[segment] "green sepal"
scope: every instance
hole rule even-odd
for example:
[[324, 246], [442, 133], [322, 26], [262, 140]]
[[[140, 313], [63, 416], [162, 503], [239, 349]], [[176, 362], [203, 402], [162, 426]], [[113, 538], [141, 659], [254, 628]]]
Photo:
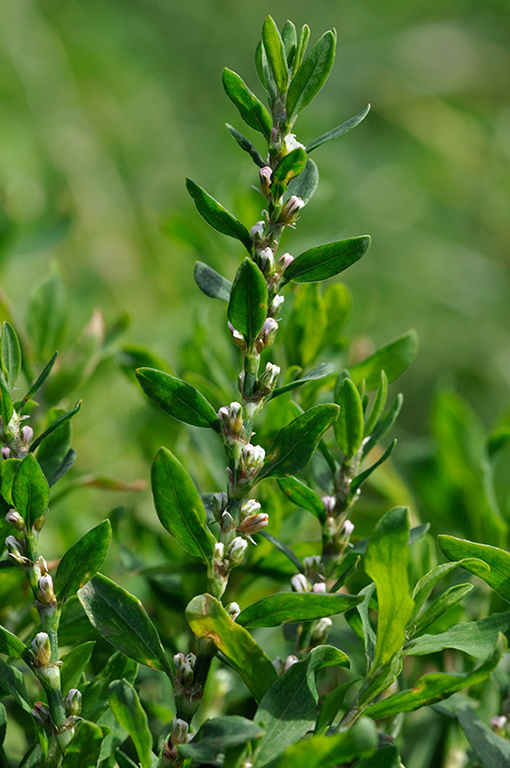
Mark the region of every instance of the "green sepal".
[[364, 421], [363, 408], [360, 395], [356, 387], [349, 378], [344, 378], [335, 396], [335, 401], [340, 407], [340, 414], [334, 425], [334, 432], [337, 443], [345, 456], [345, 460], [348, 461], [356, 454], [360, 447], [363, 439]]
[[288, 92], [286, 104], [287, 108], [287, 119], [291, 125], [295, 118], [315, 97], [323, 87], [328, 77], [334, 62], [336, 43], [336, 34], [331, 30], [324, 34], [310, 51], [293, 76]]
[[238, 74], [225, 67], [222, 74], [222, 81], [225, 91], [238, 110], [243, 120], [252, 128], [262, 133], [266, 138], [270, 138], [272, 127], [272, 122], [270, 114], [259, 100], [248, 88], [243, 80]]
[[289, 476], [278, 479], [278, 484], [283, 493], [296, 505], [314, 514], [321, 523], [325, 523], [326, 515], [324, 505], [320, 497], [310, 488], [298, 479], [292, 476]]
[[368, 114], [370, 110], [370, 104], [353, 117], [344, 122], [338, 126], [313, 140], [306, 146], [307, 153], [309, 153], [323, 144], [341, 136], [359, 125]]
[[365, 710], [365, 714], [376, 719], [416, 710], [424, 706], [429, 706], [438, 702], [457, 692], [478, 684], [486, 680], [498, 663], [507, 646], [504, 636], [500, 634], [496, 648], [492, 656], [471, 672], [454, 674], [438, 673], [427, 674], [418, 679], [413, 689], [394, 694], [370, 706]]
[[49, 425], [32, 443], [30, 447], [30, 453], [34, 452], [42, 442], [44, 440], [55, 431], [64, 425], [69, 420], [73, 418], [78, 412], [80, 410], [82, 401], [80, 399], [72, 409], [65, 413]]
[[145, 394], [166, 413], [178, 420], [192, 425], [204, 428], [211, 428], [218, 432], [220, 423], [217, 415], [213, 407], [199, 391], [187, 383], [162, 371], [149, 368], [141, 368], [135, 371], [138, 381]]
[[18, 466], [12, 487], [12, 498], [15, 508], [25, 521], [28, 527], [32, 526], [36, 519], [42, 516], [48, 507], [49, 497], [49, 486], [43, 472], [36, 459], [32, 454], [28, 454]]
[[119, 585], [101, 574], [96, 574], [87, 584], [78, 591], [78, 597], [82, 606], [92, 625], [110, 644], [133, 660], [146, 666], [164, 671], [173, 680], [174, 674], [161, 643], [158, 632], [138, 599]]
[[267, 284], [261, 271], [255, 263], [247, 257], [239, 267], [232, 286], [228, 308], [228, 318], [233, 327], [242, 334], [246, 342], [248, 349], [252, 349], [253, 344], [267, 317], [268, 297]]
[[297, 742], [314, 726], [317, 716], [318, 693], [316, 686], [316, 674], [322, 669], [329, 666], [349, 666], [349, 659], [340, 649], [326, 645], [321, 645], [311, 650], [306, 659], [292, 665], [271, 687], [261, 701], [254, 720], [266, 729], [255, 764], [255, 768], [261, 768], [270, 763], [286, 749]]
[[234, 622], [220, 602], [207, 593], [195, 597], [186, 608], [186, 617], [193, 632], [199, 638], [206, 638], [212, 640], [217, 648], [225, 655], [233, 667], [239, 674], [257, 701], [261, 700], [266, 692], [278, 677], [276, 671], [270, 660], [245, 628]]
[[210, 563], [214, 554], [215, 540], [206, 523], [206, 513], [200, 496], [191, 478], [183, 466], [170, 451], [162, 447], [157, 453], [153, 462], [151, 475], [153, 496], [158, 517], [163, 526], [181, 545], [190, 554], [201, 559], [206, 563]]
[[21, 366], [21, 350], [18, 337], [12, 325], [4, 320], [2, 333], [1, 358], [1, 365], [8, 389], [12, 392], [18, 377]]
[[322, 594], [289, 592], [272, 595], [262, 599], [244, 609], [236, 620], [238, 624], [247, 627], [274, 627], [289, 622], [313, 621], [328, 616], [332, 616], [344, 612], [361, 602], [362, 598], [356, 596], [341, 594]]
[[88, 532], [66, 552], [60, 561], [54, 580], [54, 590], [58, 601], [62, 604], [86, 584], [98, 571], [101, 567], [108, 551], [111, 535], [111, 525], [109, 520], [104, 520]]
[[[449, 559], [458, 560], [465, 558], [462, 567], [481, 578], [502, 596], [506, 601], [510, 602], [510, 553], [500, 548], [457, 538], [447, 535], [438, 535], [438, 542], [440, 549]], [[486, 566], [491, 567], [488, 571]]]
[[369, 541], [364, 561], [365, 571], [377, 586], [378, 608], [377, 639], [372, 670], [375, 670], [389, 661], [401, 648], [405, 638], [405, 629], [412, 612], [414, 604], [410, 592], [407, 569], [409, 532], [410, 528], [408, 508], [398, 507], [389, 511], [379, 520]]
[[300, 175], [305, 169], [307, 161], [307, 156], [305, 150], [301, 147], [297, 147], [283, 157], [273, 171], [271, 177], [271, 187], [273, 190], [273, 185], [279, 185], [285, 188], [292, 180]]
[[286, 93], [288, 85], [289, 73], [285, 52], [282, 39], [275, 23], [271, 16], [267, 16], [264, 22], [262, 32], [262, 40], [268, 64], [278, 91], [282, 95]]
[[[340, 273], [352, 265], [362, 257], [370, 246], [370, 236], [359, 236], [314, 247], [297, 256], [286, 269], [284, 275], [284, 284], [293, 280], [297, 282], [315, 282], [325, 280]], [[360, 379], [356, 379], [351, 375], [356, 384]]]
[[369, 357], [353, 366], [349, 370], [350, 377], [357, 385], [364, 379], [367, 392], [373, 390], [379, 386], [381, 369], [385, 371], [390, 384], [407, 369], [413, 361], [417, 353], [418, 347], [417, 335], [414, 330], [410, 330], [394, 341], [382, 347]]
[[212, 228], [221, 233], [234, 238], [240, 241], [251, 254], [252, 249], [252, 240], [250, 234], [246, 228], [229, 212], [216, 200], [203, 189], [190, 179], [186, 179], [186, 187], [196, 206], [199, 213]]
[[109, 703], [115, 717], [119, 723], [130, 736], [135, 746], [139, 761], [142, 768], [149, 768], [153, 765], [152, 736], [149, 728], [148, 719], [134, 686], [125, 680], [116, 680], [110, 684], [108, 692]]
[[226, 126], [233, 138], [240, 147], [249, 154], [254, 162], [259, 168], [263, 168], [266, 164], [257, 149], [249, 139], [231, 125], [226, 122]]
[[[237, 715], [232, 715], [223, 717], [212, 718], [203, 723], [190, 744], [179, 745], [178, 750], [180, 755], [185, 758], [191, 758], [198, 765], [215, 763], [220, 754], [238, 746], [242, 746], [259, 739], [263, 736], [263, 729], [252, 721]], [[223, 766], [227, 762], [222, 762]]]
[[315, 406], [299, 416], [279, 431], [267, 456], [264, 464], [257, 477], [258, 481], [264, 477], [282, 477], [296, 473], [305, 467], [313, 456], [323, 434], [337, 420], [340, 408], [333, 404], [324, 404]]

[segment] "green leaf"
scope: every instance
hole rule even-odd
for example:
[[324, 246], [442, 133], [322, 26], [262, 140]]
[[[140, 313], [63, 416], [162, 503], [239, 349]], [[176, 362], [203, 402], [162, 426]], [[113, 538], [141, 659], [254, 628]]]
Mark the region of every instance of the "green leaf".
[[185, 468], [167, 449], [162, 447], [157, 453], [152, 465], [152, 487], [157, 514], [163, 526], [181, 545], [188, 552], [193, 556], [201, 558], [207, 563], [211, 561], [214, 552], [215, 540], [206, 523], [206, 513], [201, 498]]
[[97, 631], [110, 643], [127, 656], [144, 665], [164, 671], [172, 680], [174, 676], [156, 629], [139, 600], [114, 582], [101, 574], [97, 575], [78, 591], [78, 597], [90, 621]]
[[54, 472], [48, 478], [48, 483], [50, 488], [66, 475], [68, 471], [72, 468], [76, 459], [77, 454], [74, 449], [70, 448], [66, 455], [60, 464]]
[[[284, 275], [284, 282], [288, 284], [292, 279], [296, 282], [315, 282], [325, 280], [345, 270], [361, 258], [366, 252], [370, 244], [370, 236], [360, 236], [314, 247], [297, 256], [286, 269]], [[351, 375], [355, 383], [359, 383], [359, 379]]]
[[278, 92], [283, 95], [287, 91], [289, 75], [288, 67], [283, 43], [279, 32], [274, 21], [271, 16], [267, 16], [264, 22], [262, 32], [262, 37], [263, 45], [269, 67], [273, 76]]
[[72, 688], [78, 688], [81, 681], [82, 676], [90, 660], [95, 645], [95, 641], [88, 641], [75, 647], [62, 658], [63, 664], [60, 671], [62, 691], [64, 695]]
[[375, 719], [415, 710], [427, 705], [431, 705], [438, 702], [459, 691], [485, 681], [498, 663], [506, 647], [505, 637], [500, 636], [497, 647], [491, 657], [471, 672], [459, 674], [431, 673], [425, 675], [418, 679], [413, 689], [394, 694], [370, 706], [365, 710], [365, 714]]
[[238, 624], [247, 627], [275, 627], [287, 622], [313, 621], [328, 616], [336, 615], [345, 611], [360, 602], [362, 598], [343, 594], [330, 594], [296, 593], [290, 592], [275, 594], [262, 599], [244, 609], [236, 620]]
[[222, 80], [225, 91], [234, 104], [237, 108], [243, 120], [252, 128], [262, 133], [266, 138], [270, 137], [272, 129], [272, 122], [271, 117], [267, 110], [259, 100], [248, 88], [243, 80], [238, 74], [225, 67], [222, 74]]
[[[510, 553], [502, 549], [484, 544], [476, 543], [446, 535], [439, 535], [438, 540], [439, 547], [448, 558], [458, 560], [469, 557], [470, 561], [463, 562], [462, 567], [483, 579], [505, 599], [510, 602]], [[482, 561], [490, 567], [490, 571], [478, 561]]]
[[416, 616], [418, 612], [425, 602], [427, 598], [439, 581], [460, 566], [465, 567], [465, 564], [478, 564], [482, 571], [489, 571], [490, 567], [481, 560], [474, 558], [466, 558], [450, 563], [444, 563], [434, 568], [422, 577], [417, 583], [413, 592], [414, 607], [413, 616]]
[[44, 440], [55, 431], [62, 427], [65, 423], [71, 419], [77, 414], [81, 407], [81, 400], [76, 403], [76, 404], [71, 410], [65, 413], [49, 425], [32, 443], [30, 447], [30, 452], [34, 452], [42, 442]]
[[409, 513], [407, 508], [397, 507], [388, 512], [379, 520], [369, 541], [364, 562], [365, 571], [377, 586], [378, 608], [377, 639], [373, 670], [388, 662], [401, 648], [405, 637], [405, 629], [413, 608], [413, 602], [410, 595], [407, 570], [409, 529]]
[[17, 410], [22, 410], [23, 406], [34, 396], [49, 376], [58, 356], [58, 352], [55, 352], [49, 362], [44, 367], [40, 374], [32, 385], [27, 393], [17, 406]]
[[340, 407], [340, 413], [338, 418], [334, 425], [334, 430], [337, 443], [344, 454], [347, 462], [356, 454], [360, 447], [363, 439], [364, 423], [363, 405], [357, 388], [349, 378], [345, 378], [342, 382], [335, 397], [335, 401]]
[[186, 179], [186, 185], [187, 189], [195, 204], [199, 213], [211, 227], [221, 233], [239, 240], [251, 254], [252, 247], [252, 240], [249, 232], [244, 226], [216, 200], [190, 179]]
[[349, 370], [350, 377], [357, 385], [364, 379], [367, 392], [376, 389], [380, 382], [380, 371], [384, 370], [390, 383], [403, 373], [409, 366], [416, 356], [418, 344], [417, 336], [415, 330], [411, 330], [394, 341], [382, 347], [373, 354], [361, 362], [353, 366]]
[[319, 174], [317, 166], [313, 160], [308, 159], [304, 168], [300, 174], [291, 179], [283, 198], [285, 202], [293, 195], [297, 196], [306, 204], [310, 201], [317, 188], [319, 180]]
[[289, 364], [305, 368], [315, 361], [325, 342], [325, 334], [328, 324], [328, 320], [326, 312], [326, 303], [321, 294], [318, 283], [303, 284], [297, 293], [291, 313], [287, 323], [284, 327], [284, 340]]
[[315, 727], [314, 735], [325, 735], [333, 723], [338, 713], [343, 706], [346, 693], [356, 680], [352, 679], [340, 685], [325, 697], [322, 703]]
[[282, 29], [282, 39], [286, 55], [288, 66], [291, 67], [293, 58], [295, 54], [297, 45], [297, 31], [295, 26], [292, 21], [287, 20]]
[[[290, 747], [278, 761], [274, 764], [274, 768], [335, 768], [340, 764], [351, 763], [354, 758], [360, 757], [371, 754], [377, 748], [378, 740], [376, 727], [374, 722], [368, 718], [362, 717], [347, 732], [328, 736], [320, 735], [305, 739]], [[376, 767], [383, 768], [382, 764]]]
[[246, 258], [239, 267], [233, 283], [228, 308], [228, 318], [233, 327], [244, 336], [248, 349], [252, 348], [254, 340], [261, 329], [267, 317], [268, 290], [263, 274], [254, 262]]
[[342, 124], [311, 141], [306, 147], [307, 154], [309, 153], [323, 144], [341, 136], [357, 126], [367, 115], [370, 110], [370, 104], [353, 117], [342, 123]]
[[27, 647], [23, 641], [4, 627], [0, 626], [0, 652], [9, 656], [17, 658], [23, 658], [26, 651], [27, 651]]
[[290, 548], [266, 530], [261, 530], [259, 535], [269, 541], [273, 546], [284, 554], [294, 565], [299, 572], [304, 573], [305, 570], [303, 565], [299, 559]]
[[[48, 480], [55, 473], [62, 463], [70, 450], [71, 442], [71, 423], [67, 419], [61, 426], [46, 437], [39, 445], [37, 452], [37, 460], [43, 471], [45, 476]], [[65, 414], [64, 410], [60, 408], [51, 408], [48, 414], [48, 423], [51, 424]]]
[[138, 666], [136, 662], [119, 652], [115, 652], [108, 660], [99, 673], [85, 688], [82, 699], [82, 717], [97, 721], [101, 715], [108, 707], [108, 691], [110, 683], [114, 680], [125, 679], [133, 683], [137, 676]]
[[464, 598], [473, 589], [473, 585], [469, 583], [453, 585], [443, 593], [424, 611], [418, 617], [415, 621], [411, 629], [413, 636], [421, 635], [425, 628], [429, 626], [441, 616], [450, 608]]
[[251, 141], [248, 138], [238, 131], [231, 125], [226, 122], [226, 126], [234, 139], [241, 148], [248, 153], [259, 168], [265, 167], [266, 164], [258, 151]]
[[495, 646], [500, 632], [510, 637], [510, 612], [494, 614], [487, 618], [473, 622], [460, 622], [446, 631], [439, 634], [422, 635], [409, 641], [405, 646], [404, 655], [421, 656], [439, 652], [447, 648], [452, 648], [467, 653], [475, 658], [484, 659], [491, 655]]
[[456, 714], [460, 725], [474, 752], [477, 760], [482, 768], [507, 768], [510, 764], [510, 742], [500, 736], [489, 728], [475, 713], [472, 709], [466, 707], [458, 710]]
[[267, 90], [270, 105], [273, 106], [277, 96], [277, 89], [272, 72], [269, 65], [265, 49], [261, 40], [256, 47], [255, 56], [255, 63], [257, 74], [263, 86]]
[[338, 419], [339, 407], [333, 404], [324, 404], [315, 406], [299, 416], [279, 431], [267, 456], [264, 464], [257, 477], [280, 477], [293, 474], [304, 468], [312, 458], [323, 434]]
[[[5, 708], [1, 702], [0, 705], [0, 747], [4, 742], [6, 734], [7, 722], [7, 717]], [[2, 754], [1, 752], [0, 750], [0, 754]]]
[[54, 591], [59, 602], [63, 603], [85, 585], [97, 572], [101, 567], [108, 551], [111, 535], [111, 525], [109, 520], [104, 520], [86, 534], [64, 554], [59, 564], [54, 581]]
[[14, 387], [16, 382], [21, 368], [21, 350], [18, 337], [14, 329], [11, 324], [6, 321], [3, 324], [1, 357], [2, 369], [6, 379], [7, 387], [11, 392]]
[[66, 334], [68, 307], [68, 297], [62, 274], [59, 267], [54, 266], [49, 276], [43, 279], [33, 294], [28, 310], [26, 321], [27, 331], [39, 361], [46, 360], [62, 345]]
[[397, 441], [395, 438], [379, 459], [367, 469], [355, 477], [351, 483], [350, 488], [351, 497], [353, 497], [356, 492], [375, 470], [377, 468], [387, 460], [395, 448]]
[[330, 30], [322, 36], [306, 57], [293, 77], [288, 92], [286, 105], [289, 122], [310, 103], [324, 86], [333, 65], [335, 56], [336, 38], [334, 32]]
[[136, 371], [136, 376], [140, 385], [147, 396], [166, 413], [178, 420], [192, 425], [204, 428], [211, 428], [218, 431], [219, 427], [219, 419], [213, 407], [199, 391], [187, 383], [164, 372], [150, 368], [141, 368]]
[[301, 29], [298, 38], [295, 57], [294, 56], [293, 67], [295, 73], [303, 61], [303, 59], [307, 48], [308, 42], [310, 35], [310, 28], [305, 24]]
[[388, 746], [383, 746], [378, 748], [374, 755], [363, 758], [358, 762], [356, 764], [356, 768], [402, 768], [402, 765], [398, 748], [395, 746], [392, 745]]
[[200, 261], [196, 261], [194, 269], [194, 278], [196, 283], [202, 292], [209, 297], [221, 299], [228, 302], [230, 298], [232, 283], [206, 264]]
[[368, 440], [364, 443], [362, 453], [363, 458], [368, 455], [373, 448], [389, 431], [397, 420], [403, 405], [403, 396], [400, 392], [386, 414], [379, 421], [373, 430]]
[[255, 768], [261, 768], [269, 763], [285, 750], [304, 736], [316, 724], [318, 696], [315, 679], [317, 672], [324, 667], [337, 665], [349, 666], [348, 657], [340, 650], [331, 646], [323, 645], [313, 649], [305, 660], [294, 664], [271, 686], [260, 703], [254, 721], [264, 728], [265, 732], [255, 764]]
[[29, 527], [45, 512], [49, 501], [49, 486], [41, 468], [33, 455], [29, 453], [18, 466], [12, 488], [12, 497], [15, 508], [25, 521]]
[[6, 694], [10, 694], [21, 708], [26, 712], [31, 713], [32, 707], [25, 685], [24, 676], [17, 668], [10, 665], [0, 658], [0, 690]]
[[324, 505], [320, 497], [311, 489], [302, 482], [293, 476], [278, 479], [278, 485], [285, 495], [295, 504], [300, 507], [309, 511], [316, 516], [321, 523], [325, 523], [326, 515]]
[[203, 723], [190, 744], [179, 745], [178, 751], [183, 757], [192, 759], [198, 764], [213, 763], [223, 753], [233, 747], [247, 744], [262, 737], [264, 731], [252, 721], [236, 715], [213, 718]]
[[12, 417], [14, 409], [13, 403], [11, 395], [2, 375], [0, 375], [0, 418], [3, 426], [7, 427]]
[[271, 177], [271, 184], [283, 185], [285, 187], [289, 184], [291, 180], [299, 176], [304, 171], [307, 161], [306, 151], [302, 147], [297, 147], [282, 158], [273, 171]]
[[149, 728], [147, 716], [143, 708], [135, 688], [125, 680], [118, 680], [111, 683], [108, 693], [109, 703], [117, 720], [130, 736], [134, 744], [142, 768], [152, 768], [152, 737]]
[[66, 756], [62, 764], [63, 768], [96, 768], [100, 757], [101, 747], [104, 737], [102, 728], [96, 724], [80, 718], [77, 727], [76, 732], [71, 742], [66, 748]]
[[364, 429], [364, 436], [369, 436], [377, 425], [381, 417], [387, 400], [388, 382], [387, 376], [383, 370], [381, 370], [380, 377], [380, 384], [378, 388], [370, 414], [366, 421]]
[[21, 463], [21, 459], [7, 459], [0, 462], [1, 494], [6, 503], [11, 506], [13, 505], [12, 494], [12, 488], [17, 470]]
[[172, 373], [172, 372], [166, 361], [159, 355], [148, 349], [140, 345], [124, 345], [116, 356], [116, 360], [126, 377], [136, 384], [136, 370], [142, 368], [150, 368], [163, 371], [167, 373]]
[[322, 363], [312, 369], [302, 377], [289, 382], [275, 389], [272, 394], [272, 398], [276, 397], [286, 392], [291, 391], [305, 384], [310, 381], [320, 380], [321, 379], [331, 375], [334, 371], [334, 365], [330, 363]]
[[258, 702], [277, 678], [276, 670], [270, 660], [245, 628], [235, 623], [224, 608], [221, 603], [209, 594], [196, 596], [186, 608], [186, 617], [193, 632], [199, 638], [204, 638], [212, 640], [219, 651], [223, 653], [241, 677]]

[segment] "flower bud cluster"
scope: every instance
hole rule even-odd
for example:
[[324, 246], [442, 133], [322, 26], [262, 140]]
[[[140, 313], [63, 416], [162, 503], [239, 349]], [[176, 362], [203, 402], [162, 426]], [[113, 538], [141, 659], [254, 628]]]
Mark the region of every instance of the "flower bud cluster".
[[298, 573], [291, 577], [291, 585], [294, 591], [300, 593], [308, 593], [325, 594], [327, 590], [326, 584], [322, 581], [318, 581], [314, 583], [302, 573]]
[[39, 701], [34, 706], [31, 713], [34, 719], [41, 725], [45, 727], [51, 725], [51, 719], [49, 711], [47, 707], [43, 702]]
[[318, 620], [311, 631], [310, 640], [310, 647], [314, 647], [323, 644], [326, 640], [333, 623], [330, 617], [325, 617]]
[[349, 541], [354, 529], [354, 524], [348, 519], [346, 519], [342, 508], [337, 503], [335, 496], [324, 496], [322, 499], [326, 514], [325, 532], [328, 538], [334, 541], [337, 546], [343, 550], [349, 545]]
[[240, 459], [240, 476], [239, 480], [244, 483], [251, 482], [262, 467], [265, 459], [265, 451], [260, 445], [254, 445], [250, 443], [247, 443], [242, 447]]
[[268, 513], [260, 513], [261, 505], [258, 501], [251, 499], [243, 505], [241, 512], [241, 516], [238, 530], [244, 535], [249, 536], [258, 532], [268, 525]]
[[163, 757], [167, 760], [170, 765], [175, 764], [180, 764], [179, 754], [177, 748], [181, 744], [189, 743], [193, 739], [193, 735], [189, 733], [189, 724], [184, 720], [175, 716], [171, 723], [171, 730], [163, 751]]
[[261, 398], [266, 397], [272, 393], [276, 386], [279, 375], [281, 370], [280, 367], [271, 363], [267, 363], [266, 368], [257, 381], [257, 391]]
[[301, 198], [293, 194], [283, 205], [280, 214], [279, 223], [289, 226], [294, 226], [298, 219], [298, 215], [301, 209], [304, 207], [305, 203]]
[[228, 321], [227, 325], [232, 337], [233, 342], [240, 350], [245, 351], [247, 347], [246, 348], [246, 343], [242, 334], [237, 331], [232, 324]]
[[189, 692], [193, 685], [194, 679], [194, 670], [196, 661], [196, 657], [192, 652], [186, 655], [179, 653], [173, 656], [176, 671], [175, 690], [177, 695], [181, 695]]

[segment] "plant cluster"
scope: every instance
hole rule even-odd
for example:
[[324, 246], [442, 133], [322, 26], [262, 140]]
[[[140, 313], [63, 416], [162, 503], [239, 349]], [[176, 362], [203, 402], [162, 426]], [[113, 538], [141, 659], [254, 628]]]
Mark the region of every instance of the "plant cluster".
[[[111, 487], [109, 480], [65, 479], [75, 460], [69, 424], [80, 408], [62, 409], [61, 404], [109, 351], [125, 320], [106, 330], [97, 320], [84, 332], [78, 357], [52, 374], [60, 341], [58, 274], [35, 292], [26, 333], [4, 321], [1, 342], [0, 407], [2, 541], [6, 540], [0, 580], [20, 594], [19, 572], [29, 586], [0, 628], [0, 744], [6, 737], [6, 712], [27, 740], [20, 764], [26, 768], [130, 767], [321, 768], [340, 766], [399, 768], [406, 752], [407, 714], [433, 705], [447, 726], [458, 722], [469, 743], [473, 765], [507, 765], [510, 745], [504, 737], [510, 678], [504, 662], [510, 610], [460, 622], [474, 584], [453, 580], [459, 567], [481, 578], [505, 600], [510, 600], [510, 556], [502, 547], [507, 527], [493, 504], [487, 516], [491, 545], [444, 535], [438, 541], [448, 561], [437, 565], [426, 525], [412, 520], [408, 506], [394, 506], [374, 521], [374, 513], [397, 494], [377, 482], [397, 442], [384, 443], [402, 408], [401, 394], [388, 402], [389, 386], [411, 364], [417, 345], [412, 331], [353, 363], [343, 334], [351, 299], [344, 284], [319, 285], [354, 265], [368, 251], [370, 237], [358, 236], [312, 247], [294, 256], [279, 246], [286, 229], [295, 227], [318, 186], [318, 168], [309, 155], [326, 142], [342, 136], [365, 118], [369, 108], [305, 145], [295, 137], [295, 120], [323, 88], [334, 62], [336, 33], [328, 30], [308, 51], [310, 29], [287, 22], [280, 31], [268, 16], [256, 54], [256, 69], [267, 99], [267, 108], [234, 71], [223, 70], [223, 87], [245, 123], [267, 143], [263, 151], [230, 124], [227, 129], [256, 165], [263, 211], [250, 230], [193, 180], [186, 185], [199, 213], [214, 230], [235, 239], [247, 252], [231, 281], [201, 261], [193, 273], [201, 293], [226, 305], [225, 323], [233, 353], [223, 366], [210, 366], [197, 341], [195, 353], [201, 371], [176, 377], [149, 352], [126, 345], [118, 359], [154, 404], [179, 423], [191, 426], [192, 443], [176, 439], [172, 450], [160, 447], [152, 464], [151, 481], [156, 513], [167, 534], [160, 547], [166, 562], [153, 565], [121, 543], [125, 517], [118, 509], [74, 544], [56, 563], [47, 563], [38, 544], [60, 481], [64, 491], [91, 481]], [[149, 611], [126, 589], [101, 573], [113, 528], [125, 567], [145, 577], [152, 593]], [[481, 504], [488, 501], [490, 478], [481, 452], [459, 480]], [[474, 711], [484, 695], [479, 692], [498, 665], [493, 729]], [[493, 456], [506, 443], [509, 431], [502, 430], [488, 443]], [[21, 373], [32, 383], [20, 400], [18, 390]], [[13, 759], [0, 747], [0, 765], [13, 766]], [[127, 521], [144, 537], [150, 535], [144, 525]], [[455, 398], [444, 405], [459, 414]]]

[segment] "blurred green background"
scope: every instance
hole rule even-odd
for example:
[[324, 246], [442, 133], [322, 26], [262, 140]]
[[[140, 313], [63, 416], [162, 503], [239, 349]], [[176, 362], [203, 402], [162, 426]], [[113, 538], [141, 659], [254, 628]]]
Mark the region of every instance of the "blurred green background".
[[[232, 278], [241, 253], [240, 246], [208, 231], [185, 192], [184, 176], [190, 176], [237, 214], [249, 228], [259, 217], [255, 167], [233, 142], [223, 123], [243, 128], [220, 83], [223, 65], [235, 69], [260, 96], [252, 58], [264, 17], [270, 12], [281, 27], [287, 18], [312, 28], [312, 43], [330, 26], [338, 30], [338, 58], [327, 86], [295, 127], [304, 144], [372, 103], [370, 116], [353, 132], [321, 148], [314, 156], [322, 176], [319, 190], [284, 246], [295, 254], [317, 243], [370, 232], [374, 241], [368, 255], [345, 277], [356, 304], [348, 332], [379, 345], [415, 326], [421, 342], [420, 355], [399, 386], [407, 396], [400, 428], [417, 454], [426, 441], [428, 414], [436, 385], [452, 386], [467, 399], [488, 426], [506, 409], [510, 379], [509, 304], [510, 180], [510, 18], [507, 0], [412, 2], [400, 0], [342, 0], [249, 2], [241, 0], [0, 0], [0, 93], [1, 284], [17, 319], [23, 319], [31, 290], [55, 258], [61, 264], [73, 302], [69, 345], [97, 305], [111, 322], [124, 310], [132, 316], [127, 340], [146, 345], [178, 367], [180, 345], [191, 337], [193, 317], [203, 301], [192, 280], [193, 261], [199, 257]], [[106, 471], [127, 480], [148, 476], [148, 463], [140, 462], [139, 446], [129, 444], [148, 408], [141, 395], [106, 363], [89, 384], [75, 429], [80, 471]], [[98, 517], [103, 516], [109, 502], [98, 498]], [[163, 433], [169, 420], [151, 414]]]

